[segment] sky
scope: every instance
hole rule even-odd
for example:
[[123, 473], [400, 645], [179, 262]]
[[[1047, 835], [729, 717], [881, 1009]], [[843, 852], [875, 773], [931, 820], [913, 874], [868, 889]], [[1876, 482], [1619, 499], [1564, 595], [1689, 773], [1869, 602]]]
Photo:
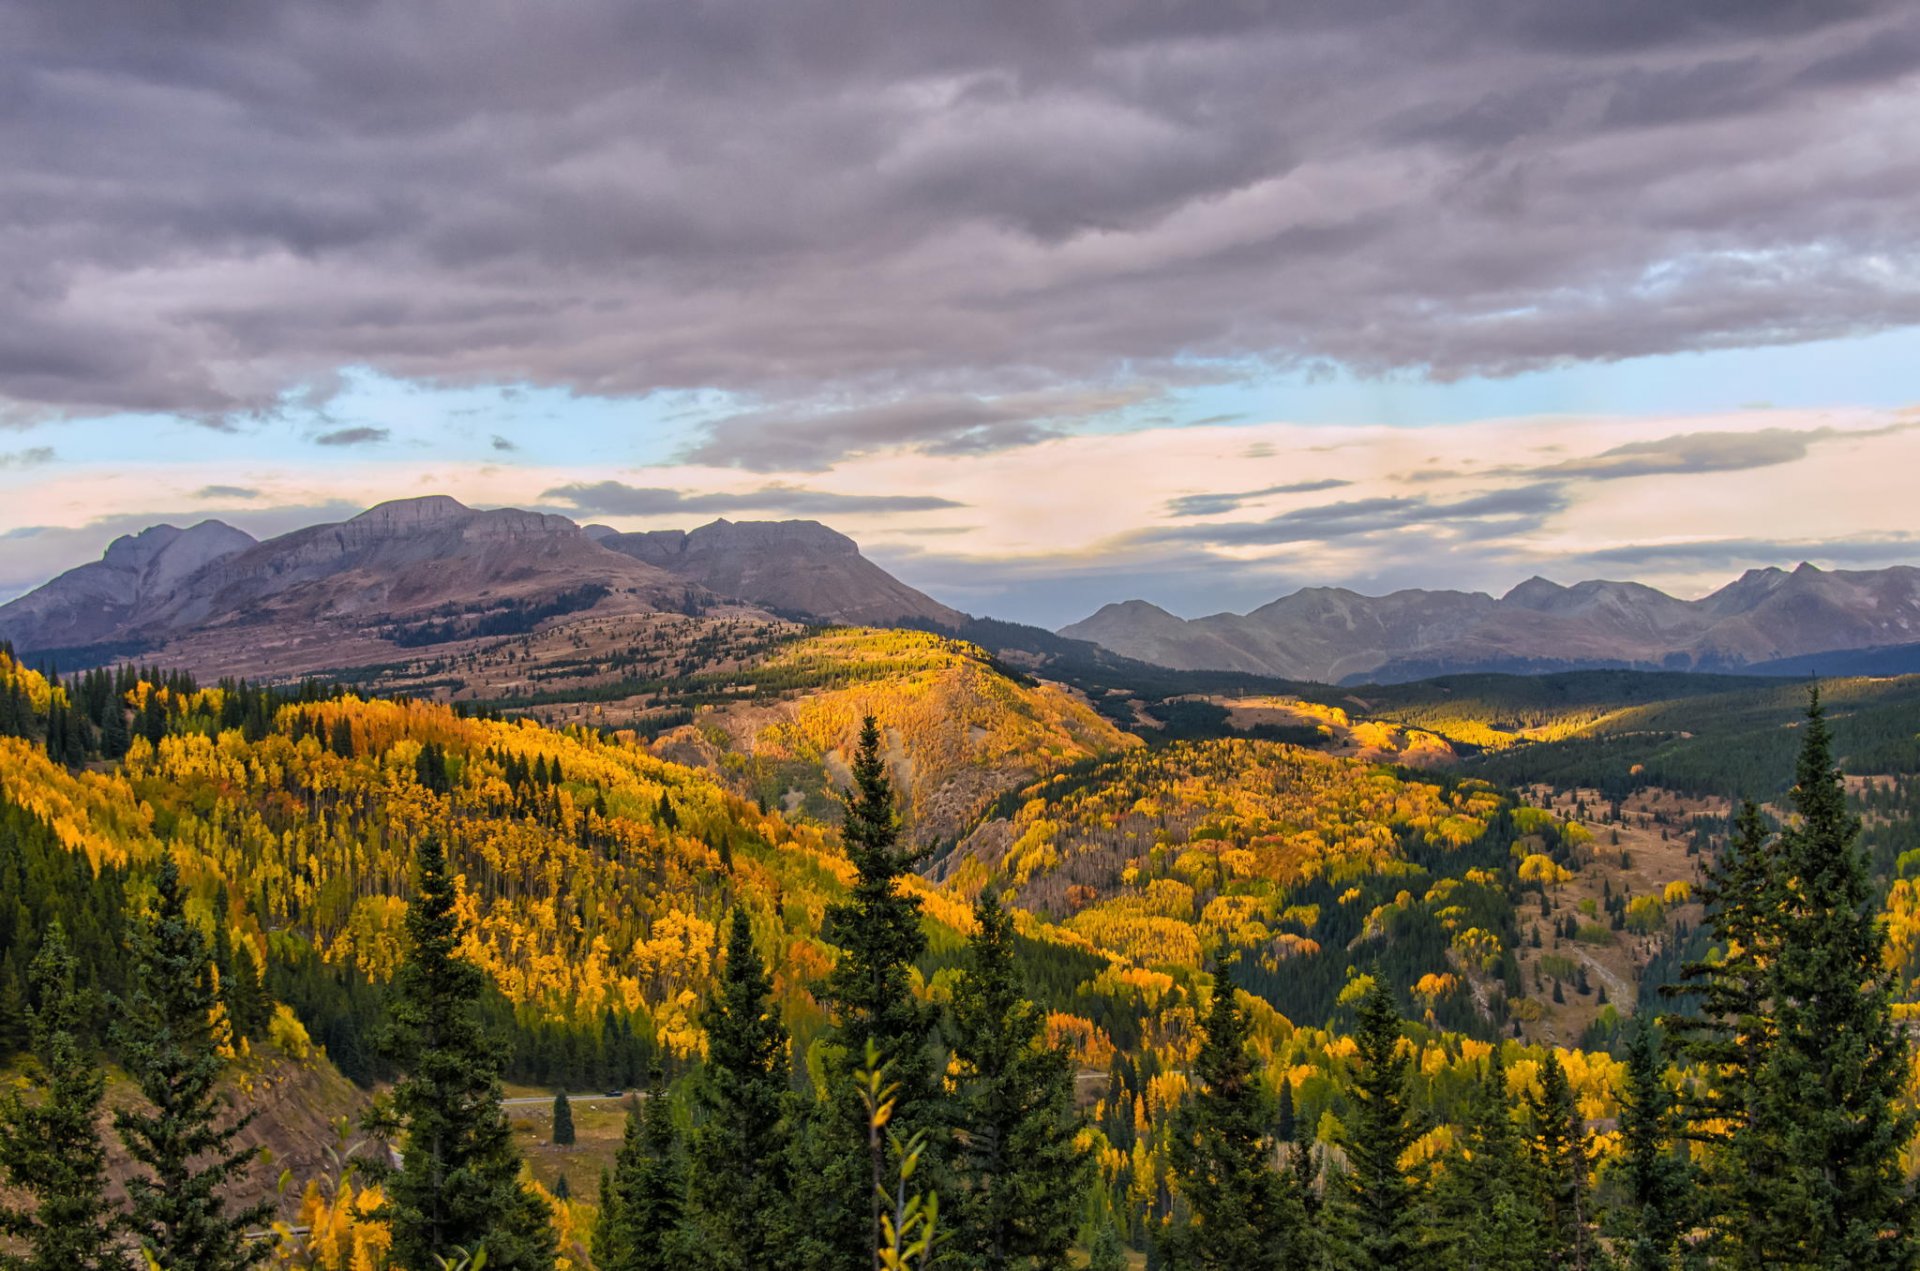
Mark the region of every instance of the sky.
[[1300, 586], [1507, 588], [1527, 577], [1630, 577], [1696, 596], [1755, 566], [1920, 564], [1920, 217], [1920, 7], [1839, 0], [1626, 0], [1595, 6], [1548, 0], [953, 0], [914, 7], [872, 0], [571, 0], [561, 7], [450, 0], [0, 0], [0, 598], [25, 591], [146, 524], [218, 518], [263, 537], [416, 493], [546, 510], [630, 529], [800, 516], [840, 527], [900, 577], [965, 610], [1055, 627], [1134, 596], [1188, 615], [1253, 607]]

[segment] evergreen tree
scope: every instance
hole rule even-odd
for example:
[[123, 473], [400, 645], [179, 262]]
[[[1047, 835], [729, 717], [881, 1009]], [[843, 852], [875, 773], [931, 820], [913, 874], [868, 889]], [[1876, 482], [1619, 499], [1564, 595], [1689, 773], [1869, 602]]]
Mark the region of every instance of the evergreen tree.
[[1091, 1244], [1086, 1271], [1128, 1271], [1129, 1264], [1120, 1234], [1114, 1222], [1104, 1218], [1099, 1224]]
[[1330, 1214], [1336, 1224], [1343, 1265], [1358, 1271], [1383, 1271], [1415, 1265], [1420, 1255], [1422, 1189], [1418, 1180], [1402, 1169], [1400, 1161], [1421, 1131], [1407, 1104], [1408, 1057], [1398, 1051], [1402, 1024], [1391, 991], [1377, 978], [1358, 1003], [1356, 1041], [1358, 1064], [1350, 1094], [1352, 1108], [1342, 1138], [1349, 1162]]
[[1538, 1189], [1514, 1119], [1504, 1063], [1497, 1044], [1488, 1056], [1487, 1067], [1468, 1100], [1455, 1151], [1449, 1153], [1433, 1186], [1433, 1235], [1438, 1246], [1432, 1264], [1447, 1271], [1532, 1271], [1543, 1264], [1543, 1216], [1536, 1198]]
[[500, 1101], [500, 1051], [484, 1032], [477, 1013], [484, 983], [481, 970], [456, 954], [462, 935], [455, 890], [439, 840], [428, 836], [418, 847], [416, 891], [405, 916], [409, 950], [396, 978], [389, 1046], [402, 1075], [392, 1094], [392, 1107], [406, 1135], [402, 1164], [387, 1189], [395, 1262], [406, 1267], [428, 1267], [433, 1257], [454, 1247], [485, 1250], [489, 1271], [527, 1271], [554, 1267], [556, 1241], [545, 1204], [519, 1182], [521, 1166]]
[[552, 1112], [552, 1143], [559, 1146], [571, 1146], [575, 1141], [575, 1132], [570, 1103], [565, 1089], [561, 1088], [555, 1095]]
[[1910, 1267], [1917, 1258], [1901, 1153], [1914, 1132], [1913, 1113], [1901, 1105], [1908, 1066], [1908, 1045], [1891, 1016], [1891, 979], [1884, 962], [1885, 932], [1879, 924], [1866, 862], [1855, 846], [1861, 823], [1848, 811], [1842, 778], [1833, 763], [1830, 733], [1816, 691], [1811, 697], [1790, 801], [1796, 817], [1779, 837], [1780, 874], [1785, 881], [1777, 951], [1765, 977], [1777, 1028], [1758, 1075], [1755, 1121], [1761, 1133], [1779, 1142], [1781, 1170], [1766, 1181], [1770, 1199], [1757, 1247], [1779, 1261], [1857, 1268]]
[[1276, 1137], [1282, 1144], [1290, 1144], [1295, 1141], [1296, 1131], [1296, 1114], [1293, 1085], [1290, 1075], [1283, 1076], [1279, 1098], [1279, 1107], [1276, 1125]]
[[779, 1268], [787, 1256], [782, 1221], [790, 1195], [786, 1166], [788, 1035], [772, 996], [773, 987], [756, 950], [747, 911], [737, 904], [732, 912], [727, 958], [718, 989], [704, 1016], [709, 1055], [695, 1087], [695, 1097], [705, 1116], [692, 1134], [690, 1210], [701, 1235], [701, 1253], [713, 1267]]
[[0, 1254], [0, 1267], [8, 1271], [125, 1271], [130, 1262], [115, 1243], [120, 1221], [106, 1200], [105, 1152], [96, 1124], [104, 1090], [104, 1076], [79, 1039], [81, 999], [75, 985], [76, 965], [59, 924], [51, 925], [31, 970], [39, 1007], [30, 1017], [37, 1066], [29, 1067], [28, 1083], [38, 1097], [30, 1103], [18, 1089], [9, 1090], [0, 1104], [0, 1183], [36, 1202], [31, 1212], [0, 1205], [0, 1233], [25, 1245], [24, 1255]]
[[1675, 1098], [1664, 1077], [1658, 1035], [1644, 1020], [1630, 1037], [1627, 1054], [1627, 1082], [1618, 1117], [1623, 1152], [1615, 1169], [1625, 1188], [1624, 1204], [1612, 1231], [1620, 1247], [1626, 1252], [1631, 1271], [1659, 1271], [1668, 1266], [1688, 1213], [1693, 1181], [1689, 1163], [1674, 1151], [1676, 1132]]
[[1540, 1069], [1541, 1094], [1528, 1097], [1533, 1127], [1532, 1146], [1542, 1186], [1546, 1241], [1544, 1266], [1582, 1271], [1594, 1264], [1597, 1248], [1589, 1221], [1589, 1159], [1585, 1123], [1579, 1112], [1564, 1069], [1555, 1050], [1549, 1047]]
[[592, 1246], [597, 1271], [678, 1271], [687, 1265], [693, 1250], [683, 1218], [687, 1181], [669, 1099], [657, 1081], [646, 1099], [643, 1113], [630, 1112], [593, 1237]]
[[1248, 1028], [1223, 958], [1216, 970], [1214, 992], [1194, 1070], [1198, 1085], [1192, 1097], [1178, 1111], [1169, 1145], [1169, 1161], [1191, 1213], [1190, 1223], [1172, 1228], [1165, 1246], [1168, 1264], [1180, 1271], [1252, 1271], [1284, 1269], [1304, 1223], [1304, 1212], [1285, 1203], [1289, 1197], [1275, 1166], [1275, 1146], [1267, 1134], [1272, 1111], [1246, 1047]]
[[209, 942], [186, 913], [187, 893], [171, 853], [162, 857], [152, 911], [136, 929], [133, 949], [134, 991], [125, 1013], [119, 1045], [145, 1105], [116, 1112], [114, 1122], [125, 1149], [141, 1169], [126, 1182], [131, 1205], [129, 1226], [161, 1267], [235, 1271], [261, 1263], [272, 1253], [269, 1241], [248, 1241], [246, 1232], [262, 1227], [273, 1211], [269, 1201], [229, 1214], [221, 1192], [255, 1159], [254, 1148], [234, 1146], [252, 1114], [219, 1124], [227, 1100], [217, 1090], [222, 1067], [214, 1025], [218, 1005]]
[[1727, 847], [1709, 867], [1699, 894], [1718, 947], [1713, 956], [1683, 966], [1680, 983], [1662, 991], [1692, 1008], [1661, 1016], [1660, 1023], [1673, 1037], [1679, 1059], [1708, 1077], [1691, 1083], [1682, 1104], [1690, 1138], [1710, 1146], [1703, 1180], [1712, 1245], [1721, 1252], [1750, 1248], [1766, 1229], [1772, 1202], [1768, 1181], [1781, 1173], [1778, 1137], [1763, 1132], [1756, 1117], [1760, 1071], [1777, 1032], [1770, 1005], [1769, 968], [1777, 958], [1785, 884], [1769, 833], [1757, 807], [1748, 801], [1739, 809]]
[[[847, 900], [827, 907], [822, 934], [842, 951], [820, 991], [834, 1018], [822, 1105], [805, 1115], [806, 1132], [795, 1136], [796, 1214], [802, 1219], [795, 1244], [802, 1266], [830, 1271], [870, 1262], [874, 1248], [869, 1127], [852, 1075], [872, 1041], [882, 1057], [895, 1090], [893, 1126], [904, 1140], [937, 1129], [940, 1113], [931, 1048], [932, 1014], [914, 995], [911, 970], [926, 948], [918, 900], [899, 885], [919, 856], [900, 845], [893, 793], [882, 757], [877, 724], [866, 717], [852, 766], [853, 790], [844, 803], [843, 842], [857, 875]], [[921, 1160], [922, 1178], [938, 1178], [943, 1162], [931, 1151]]]
[[1023, 995], [1013, 947], [1013, 920], [989, 887], [975, 904], [977, 930], [969, 942], [969, 962], [954, 990], [952, 1012], [957, 1079], [959, 1145], [955, 1159], [957, 1229], [944, 1245], [944, 1262], [983, 1269], [1064, 1267], [1090, 1175], [1091, 1160], [1075, 1144], [1081, 1121], [1074, 1108], [1074, 1069], [1066, 1050], [1044, 1045], [1044, 1014]]

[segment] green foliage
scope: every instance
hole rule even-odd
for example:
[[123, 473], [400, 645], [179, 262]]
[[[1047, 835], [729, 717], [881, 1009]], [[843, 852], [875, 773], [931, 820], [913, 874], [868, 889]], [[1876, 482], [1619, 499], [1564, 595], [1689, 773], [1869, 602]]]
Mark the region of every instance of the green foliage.
[[575, 1131], [570, 1102], [565, 1090], [561, 1089], [555, 1096], [552, 1113], [552, 1142], [557, 1146], [571, 1146], [575, 1141]]
[[975, 904], [977, 930], [969, 942], [969, 964], [953, 992], [952, 1021], [956, 1075], [955, 1222], [941, 1254], [944, 1264], [986, 1270], [1063, 1268], [1089, 1179], [1091, 1163], [1075, 1142], [1081, 1122], [1074, 1108], [1074, 1070], [1066, 1052], [1044, 1044], [1044, 1016], [1023, 994], [1014, 958], [1012, 918], [989, 888]]
[[1401, 1020], [1390, 990], [1377, 979], [1361, 999], [1356, 1014], [1357, 1069], [1350, 1094], [1352, 1108], [1342, 1141], [1349, 1163], [1330, 1202], [1331, 1236], [1342, 1266], [1358, 1271], [1378, 1271], [1415, 1265], [1422, 1252], [1424, 1190], [1421, 1180], [1402, 1169], [1401, 1161], [1421, 1130], [1408, 1101], [1409, 1058], [1399, 1050]]
[[554, 1267], [555, 1241], [544, 1203], [520, 1184], [520, 1163], [500, 1101], [499, 1050], [483, 1032], [476, 1010], [483, 981], [479, 969], [458, 955], [462, 933], [454, 886], [438, 839], [428, 837], [419, 847], [415, 896], [406, 915], [409, 950], [395, 983], [390, 1043], [401, 1077], [392, 1094], [392, 1107], [405, 1134], [403, 1161], [388, 1187], [395, 1260], [404, 1265], [426, 1265], [430, 1255], [453, 1246], [486, 1250], [488, 1265], [499, 1271], [532, 1271]]
[[32, 982], [40, 1006], [31, 1019], [36, 1063], [28, 1075], [34, 1099], [13, 1088], [0, 1101], [0, 1184], [35, 1201], [31, 1211], [0, 1204], [0, 1234], [23, 1243], [25, 1254], [0, 1253], [0, 1267], [8, 1271], [125, 1271], [131, 1264], [117, 1244], [119, 1219], [106, 1200], [106, 1153], [96, 1126], [105, 1086], [104, 1076], [81, 1041], [80, 1021], [83, 999], [75, 984], [76, 962], [57, 923], [51, 927], [32, 965]]
[[1532, 1122], [1531, 1147], [1541, 1185], [1544, 1222], [1542, 1232], [1546, 1267], [1584, 1269], [1595, 1264], [1598, 1247], [1592, 1230], [1589, 1197], [1590, 1158], [1585, 1125], [1577, 1109], [1565, 1071], [1555, 1051], [1549, 1048], [1540, 1068], [1541, 1091], [1527, 1101]]
[[646, 1095], [644, 1111], [629, 1110], [624, 1137], [616, 1156], [610, 1183], [603, 1184], [602, 1205], [593, 1236], [592, 1251], [597, 1271], [677, 1271], [690, 1263], [696, 1246], [685, 1223], [687, 1176], [671, 1102], [664, 1088], [657, 1081]]
[[1611, 1172], [1617, 1175], [1625, 1195], [1613, 1213], [1612, 1234], [1618, 1247], [1626, 1251], [1630, 1271], [1658, 1271], [1669, 1266], [1683, 1228], [1694, 1211], [1695, 1172], [1684, 1152], [1675, 1149], [1681, 1127], [1674, 1095], [1665, 1078], [1659, 1034], [1643, 1020], [1633, 1032], [1627, 1048], [1627, 1086], [1622, 1099], [1619, 1123], [1622, 1145], [1621, 1157]]
[[170, 855], [161, 859], [152, 911], [137, 925], [134, 942], [134, 988], [120, 1036], [121, 1049], [144, 1103], [117, 1111], [113, 1120], [126, 1150], [139, 1167], [126, 1184], [131, 1206], [128, 1226], [162, 1267], [192, 1267], [200, 1271], [236, 1271], [262, 1263], [272, 1251], [268, 1242], [247, 1240], [246, 1232], [262, 1225], [272, 1209], [266, 1202], [229, 1214], [222, 1193], [257, 1155], [253, 1147], [235, 1147], [237, 1136], [253, 1118], [250, 1113], [222, 1122], [226, 1101], [218, 1089], [222, 1066], [215, 1029], [217, 999], [210, 950], [201, 929], [186, 915], [186, 894], [177, 864]]
[[699, 1255], [715, 1268], [752, 1267], [774, 1270], [784, 1265], [788, 1254], [783, 1217], [791, 1194], [788, 1171], [788, 1036], [772, 997], [772, 985], [754, 944], [751, 922], [744, 905], [732, 910], [726, 967], [703, 1019], [708, 1038], [708, 1056], [694, 1087], [696, 1106], [705, 1114], [691, 1136], [690, 1217], [701, 1233]]
[[1178, 1112], [1169, 1151], [1191, 1219], [1174, 1225], [1164, 1241], [1168, 1264], [1179, 1271], [1278, 1271], [1306, 1265], [1303, 1203], [1275, 1169], [1276, 1146], [1270, 1135], [1274, 1112], [1247, 1049], [1247, 1024], [1235, 998], [1237, 993], [1221, 965], [1195, 1069], [1200, 1088]]
[[1540, 1203], [1538, 1180], [1516, 1126], [1500, 1047], [1494, 1047], [1464, 1109], [1456, 1147], [1445, 1159], [1433, 1187], [1433, 1263], [1444, 1271], [1532, 1271], [1545, 1263], [1545, 1219]]

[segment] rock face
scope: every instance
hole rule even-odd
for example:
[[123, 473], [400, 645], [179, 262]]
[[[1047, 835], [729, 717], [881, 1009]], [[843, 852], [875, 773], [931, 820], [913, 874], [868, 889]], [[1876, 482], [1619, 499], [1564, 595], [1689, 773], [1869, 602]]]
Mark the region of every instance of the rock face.
[[599, 544], [710, 590], [780, 614], [827, 622], [866, 625], [926, 622], [952, 627], [965, 622], [967, 617], [908, 586], [862, 556], [854, 540], [814, 521], [748, 522], [736, 523], [721, 519], [691, 531], [663, 531], [605, 535]]
[[1566, 587], [1538, 577], [1522, 583], [1498, 599], [1481, 593], [1406, 590], [1375, 598], [1338, 588], [1305, 589], [1244, 615], [1226, 613], [1187, 621], [1141, 601], [1109, 605], [1059, 634], [1091, 641], [1123, 655], [1174, 668], [1237, 670], [1319, 682], [1396, 681], [1464, 671], [1541, 671], [1610, 666], [1729, 670], [1829, 651], [1882, 648], [1920, 643], [1920, 570], [1904, 566], [1875, 571], [1824, 571], [1804, 563], [1794, 570], [1760, 569], [1697, 601], [1685, 601], [1636, 583], [1592, 581]]
[[208, 566], [256, 545], [252, 536], [217, 521], [203, 521], [184, 530], [164, 523], [113, 541], [101, 559], [66, 572], [39, 589], [0, 607], [0, 636], [10, 637], [22, 650], [79, 647], [123, 638], [154, 608], [176, 592], [187, 579]]
[[25, 651], [111, 642], [159, 643], [210, 629], [262, 627], [282, 634], [325, 629], [365, 632], [426, 619], [449, 636], [472, 628], [472, 617], [558, 606], [590, 607], [607, 598], [630, 609], [683, 610], [713, 602], [711, 594], [657, 568], [601, 548], [568, 519], [513, 510], [475, 511], [444, 495], [384, 503], [344, 522], [313, 526], [262, 542], [212, 521], [185, 531], [162, 525], [113, 544], [102, 560], [69, 572], [0, 609], [0, 633]]

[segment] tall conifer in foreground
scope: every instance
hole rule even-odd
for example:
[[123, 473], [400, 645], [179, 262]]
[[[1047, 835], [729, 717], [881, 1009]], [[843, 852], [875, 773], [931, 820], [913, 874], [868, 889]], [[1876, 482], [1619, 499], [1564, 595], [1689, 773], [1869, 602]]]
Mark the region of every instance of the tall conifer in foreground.
[[[819, 994], [834, 1016], [821, 1103], [807, 1112], [804, 1131], [795, 1136], [794, 1168], [797, 1259], [801, 1265], [828, 1271], [870, 1263], [876, 1245], [868, 1122], [852, 1077], [870, 1042], [876, 1047], [895, 1086], [892, 1127], [904, 1138], [937, 1129], [940, 1114], [930, 1043], [934, 1016], [913, 993], [913, 965], [926, 949], [918, 899], [900, 887], [919, 855], [901, 846], [892, 786], [887, 775], [876, 721], [865, 718], [852, 766], [853, 788], [844, 803], [843, 842], [857, 875], [847, 900], [827, 907], [822, 935], [841, 951]], [[938, 1181], [944, 1137], [932, 1137], [922, 1159], [923, 1176]]]
[[96, 1126], [106, 1079], [78, 1036], [81, 1001], [75, 987], [76, 964], [59, 923], [51, 925], [30, 971], [39, 1006], [30, 1019], [36, 1066], [29, 1068], [28, 1083], [37, 1096], [31, 1103], [16, 1088], [0, 1101], [0, 1185], [33, 1199], [32, 1211], [0, 1206], [0, 1234], [20, 1240], [26, 1251], [19, 1256], [0, 1253], [0, 1267], [8, 1271], [123, 1271], [131, 1264], [116, 1244], [119, 1220], [106, 1201], [105, 1151]]
[[1595, 1263], [1597, 1248], [1589, 1221], [1589, 1156], [1586, 1128], [1558, 1053], [1548, 1046], [1540, 1071], [1541, 1093], [1528, 1099], [1532, 1122], [1532, 1144], [1543, 1192], [1545, 1248], [1544, 1266], [1575, 1271], [1584, 1271]]
[[790, 1195], [787, 1167], [788, 1035], [772, 996], [772, 984], [755, 948], [747, 910], [737, 904], [732, 912], [726, 966], [703, 1020], [708, 1038], [708, 1057], [695, 1088], [695, 1097], [705, 1116], [692, 1135], [690, 1212], [701, 1234], [701, 1257], [715, 1268], [754, 1267], [777, 1271], [787, 1257], [783, 1218]]
[[1432, 1190], [1433, 1234], [1438, 1245], [1432, 1265], [1445, 1271], [1534, 1271], [1543, 1264], [1542, 1231], [1545, 1224], [1538, 1200], [1537, 1180], [1515, 1124], [1502, 1054], [1497, 1043], [1490, 1052], [1486, 1069], [1469, 1098], [1454, 1150], [1446, 1157]]
[[1074, 1068], [1065, 1050], [1044, 1044], [1044, 1013], [1023, 995], [1013, 949], [1013, 919], [988, 887], [974, 906], [977, 929], [968, 944], [968, 964], [955, 988], [952, 1007], [959, 1141], [954, 1154], [956, 1231], [944, 1244], [942, 1263], [983, 1270], [1064, 1268], [1090, 1177], [1091, 1161], [1076, 1145], [1080, 1122], [1074, 1107]]
[[1177, 1112], [1168, 1154], [1190, 1211], [1190, 1222], [1173, 1227], [1164, 1243], [1168, 1264], [1179, 1271], [1281, 1271], [1298, 1236], [1304, 1213], [1288, 1211], [1269, 1130], [1274, 1112], [1247, 1050], [1248, 1022], [1240, 1010], [1223, 955], [1216, 969], [1213, 996], [1194, 1069], [1196, 1092]]
[[1845, 788], [1833, 761], [1831, 738], [1816, 691], [1812, 693], [1790, 802], [1796, 817], [1780, 834], [1779, 854], [1785, 901], [1779, 923], [1778, 951], [1766, 980], [1778, 1029], [1758, 1075], [1757, 1123], [1780, 1144], [1781, 1169], [1766, 1182], [1770, 1196], [1759, 1251], [1777, 1261], [1850, 1268], [1910, 1267], [1917, 1256], [1909, 1223], [1913, 1206], [1901, 1157], [1914, 1129], [1913, 1115], [1901, 1105], [1909, 1050], [1891, 1015], [1891, 981], [1883, 961], [1885, 934], [1877, 918], [1866, 862], [1855, 846], [1861, 823], [1847, 810]]
[[1337, 1263], [1354, 1271], [1383, 1271], [1417, 1265], [1423, 1231], [1421, 1187], [1401, 1166], [1401, 1160], [1421, 1132], [1408, 1105], [1409, 1058], [1400, 1052], [1401, 1019], [1390, 990], [1376, 978], [1357, 1007], [1357, 1067], [1351, 1092], [1352, 1108], [1341, 1139], [1348, 1156], [1347, 1168], [1328, 1214], [1335, 1228], [1330, 1237]]
[[1627, 1081], [1619, 1112], [1621, 1154], [1614, 1169], [1627, 1193], [1613, 1234], [1632, 1271], [1657, 1271], [1668, 1266], [1690, 1211], [1695, 1180], [1691, 1164], [1674, 1150], [1677, 1126], [1674, 1094], [1666, 1083], [1656, 1031], [1643, 1018], [1630, 1038], [1627, 1055]]
[[[610, 1180], [602, 1189], [602, 1206], [591, 1241], [596, 1271], [680, 1271], [695, 1260], [699, 1242], [685, 1225], [687, 1177], [669, 1098], [657, 1080], [646, 1097], [644, 1111], [629, 1110], [623, 1141], [616, 1155]], [[715, 1261], [718, 1266], [746, 1268], [754, 1264]]]
[[499, 1048], [485, 1035], [477, 1012], [484, 982], [480, 969], [457, 955], [462, 935], [455, 888], [439, 841], [429, 836], [418, 847], [416, 888], [405, 919], [409, 948], [395, 981], [390, 1046], [402, 1075], [392, 1094], [392, 1107], [406, 1133], [401, 1166], [386, 1188], [395, 1262], [406, 1267], [431, 1267], [433, 1257], [455, 1248], [485, 1251], [488, 1271], [552, 1271], [557, 1246], [546, 1205], [520, 1184], [521, 1165], [501, 1102]]
[[221, 1123], [227, 1102], [217, 1088], [222, 1068], [214, 1027], [219, 1000], [215, 991], [210, 944], [186, 912], [187, 892], [170, 853], [162, 858], [152, 910], [135, 931], [133, 955], [134, 989], [120, 1033], [120, 1046], [144, 1104], [115, 1113], [114, 1124], [130, 1157], [141, 1167], [128, 1181], [129, 1226], [161, 1267], [214, 1271], [236, 1271], [262, 1263], [272, 1252], [268, 1240], [248, 1241], [245, 1233], [263, 1226], [273, 1211], [269, 1201], [229, 1214], [222, 1194], [256, 1156], [255, 1148], [234, 1146], [237, 1136], [252, 1119], [251, 1113]]

